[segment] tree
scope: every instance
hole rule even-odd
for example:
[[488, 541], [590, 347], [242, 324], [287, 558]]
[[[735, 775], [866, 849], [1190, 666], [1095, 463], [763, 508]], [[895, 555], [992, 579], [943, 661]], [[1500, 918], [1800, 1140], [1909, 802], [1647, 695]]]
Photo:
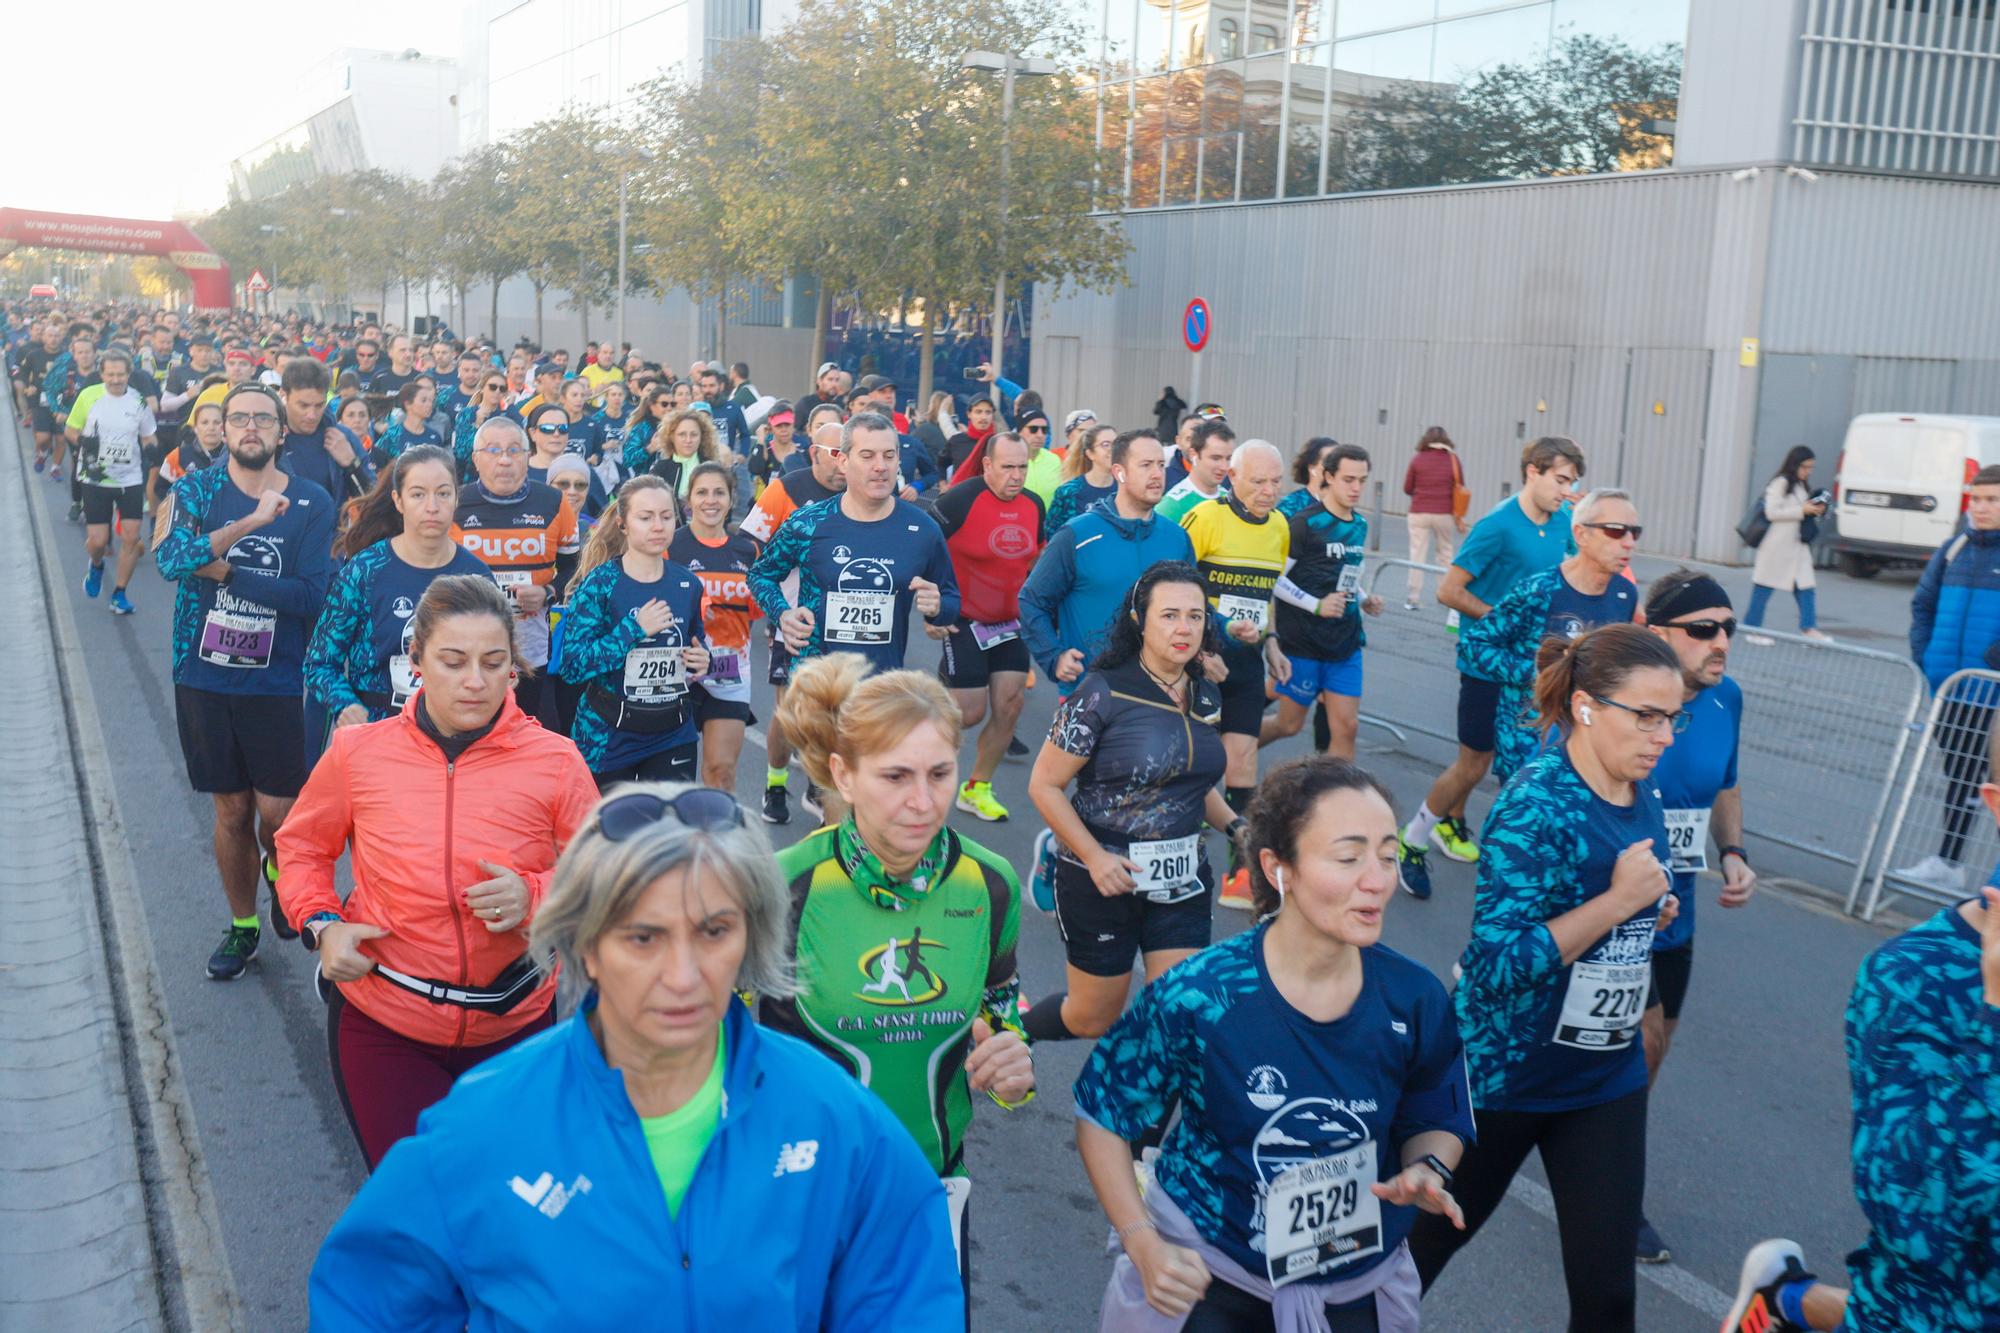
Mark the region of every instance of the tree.
[[[519, 131], [502, 145], [512, 169], [513, 200], [501, 226], [501, 245], [521, 261], [520, 269], [534, 287], [536, 298], [536, 342], [544, 341], [544, 294], [551, 285], [569, 288], [578, 307], [605, 291], [608, 269], [616, 269], [616, 197], [611, 164], [618, 156], [595, 147], [614, 135], [610, 126], [582, 109], [568, 106], [556, 116]], [[614, 189], [605, 190], [607, 176]]]
[[508, 219], [518, 200], [518, 173], [510, 153], [502, 145], [485, 145], [446, 165], [432, 187], [438, 213], [435, 230], [438, 242], [437, 258], [441, 273], [459, 290], [462, 311], [466, 286], [477, 280], [492, 284], [488, 335], [498, 338], [498, 306], [500, 285], [523, 270], [526, 261], [510, 245]]

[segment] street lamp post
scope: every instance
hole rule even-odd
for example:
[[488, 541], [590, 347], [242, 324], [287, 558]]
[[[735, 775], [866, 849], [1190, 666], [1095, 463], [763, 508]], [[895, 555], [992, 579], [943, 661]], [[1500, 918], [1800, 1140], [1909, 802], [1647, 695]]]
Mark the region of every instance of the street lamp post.
[[1001, 403], [1000, 379], [1002, 375], [1006, 306], [1006, 237], [1009, 208], [1011, 165], [1011, 127], [1015, 80], [1017, 76], [1038, 77], [1053, 76], [1059, 72], [1055, 61], [980, 50], [965, 53], [961, 62], [962, 69], [1000, 72], [1002, 85], [1001, 165], [998, 240], [998, 266], [993, 313], [991, 399], [997, 409]]
[[[615, 320], [615, 341], [621, 357], [624, 353], [628, 249], [627, 240], [629, 178], [632, 173], [629, 163], [621, 163], [619, 174], [617, 300]], [[648, 162], [654, 160], [655, 154], [643, 146], [626, 147], [605, 141], [594, 145], [596, 151], [604, 153], [619, 153]]]

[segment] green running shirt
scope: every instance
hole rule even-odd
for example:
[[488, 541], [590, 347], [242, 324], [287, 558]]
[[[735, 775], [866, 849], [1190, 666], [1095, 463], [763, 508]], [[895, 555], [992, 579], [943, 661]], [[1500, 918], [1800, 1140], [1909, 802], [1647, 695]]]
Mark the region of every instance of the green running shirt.
[[699, 1162], [719, 1124], [724, 1069], [726, 1062], [726, 1036], [719, 1035], [713, 1063], [704, 1082], [686, 1104], [664, 1116], [640, 1118], [649, 1153], [662, 1185], [672, 1215], [676, 1217]]
[[790, 888], [799, 996], [761, 1004], [763, 1022], [809, 1041], [873, 1090], [907, 1128], [941, 1176], [963, 1175], [963, 1139], [973, 1111], [965, 1068], [975, 1018], [1021, 1035], [1016, 962], [1020, 892], [1017, 876], [1003, 859], [946, 827], [928, 860], [938, 867], [927, 883], [869, 886], [863, 862], [842, 854], [840, 827], [827, 827], [777, 854]]

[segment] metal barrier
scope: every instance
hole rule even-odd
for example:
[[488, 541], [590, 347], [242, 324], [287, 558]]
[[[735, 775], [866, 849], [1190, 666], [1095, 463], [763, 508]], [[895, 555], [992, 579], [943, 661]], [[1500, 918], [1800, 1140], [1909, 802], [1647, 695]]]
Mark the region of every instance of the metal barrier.
[[[1852, 869], [1846, 910], [1855, 910], [1889, 802], [1925, 697], [1926, 683], [1915, 663], [1900, 655], [1776, 631], [1743, 629], [1731, 643], [1729, 673], [1745, 694], [1737, 777], [1745, 793], [1746, 831], [1754, 836]], [[1456, 745], [1456, 639], [1443, 606], [1421, 600], [1415, 613], [1400, 610], [1410, 570], [1442, 576], [1444, 569], [1399, 559], [1371, 559], [1370, 592], [1385, 597], [1384, 613], [1367, 621], [1369, 681], [1362, 720], [1401, 736], [1412, 732]], [[1380, 593], [1382, 581], [1394, 577], [1391, 594]]]
[[2000, 696], [2000, 672], [1970, 668], [1951, 675], [1932, 699], [1923, 730], [1902, 785], [1894, 816], [1885, 828], [1863, 916], [1872, 921], [1880, 908], [1887, 885], [1891, 896], [1909, 896], [1948, 905], [1959, 901], [1985, 877], [1965, 868], [1994, 865], [1997, 851], [1994, 823], [1983, 809], [1977, 788], [1988, 779], [1990, 730]]

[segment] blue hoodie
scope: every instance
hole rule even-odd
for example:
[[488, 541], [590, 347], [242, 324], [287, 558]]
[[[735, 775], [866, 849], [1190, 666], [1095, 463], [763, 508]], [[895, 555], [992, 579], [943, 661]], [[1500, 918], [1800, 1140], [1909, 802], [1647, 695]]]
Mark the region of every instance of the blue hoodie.
[[[1069, 649], [1081, 649], [1086, 670], [1106, 644], [1110, 626], [1127, 593], [1149, 567], [1163, 561], [1194, 562], [1193, 545], [1184, 528], [1151, 515], [1134, 521], [1117, 513], [1115, 496], [1088, 509], [1054, 534], [1033, 569], [1018, 598], [1023, 630], [1029, 650], [1039, 667], [1054, 680], [1058, 658]], [[1057, 682], [1059, 691], [1067, 696], [1074, 684]]]
[[[2000, 530], [1983, 531], [1966, 527], [1940, 547], [1926, 567], [1913, 597], [1910, 633], [1911, 653], [1934, 690], [1959, 669], [1988, 667], [1988, 652], [2000, 639]], [[1988, 706], [2000, 701], [1992, 687], [1970, 682], [1958, 692], [1962, 698]]]
[[314, 1330], [617, 1329], [963, 1331], [965, 1307], [943, 1188], [916, 1145], [877, 1097], [806, 1043], [758, 1027], [743, 1005], [730, 1003], [721, 1120], [673, 1217], [621, 1074], [607, 1065], [582, 1013], [478, 1067], [421, 1116], [417, 1133], [394, 1146], [327, 1236], [310, 1275], [310, 1317]]

